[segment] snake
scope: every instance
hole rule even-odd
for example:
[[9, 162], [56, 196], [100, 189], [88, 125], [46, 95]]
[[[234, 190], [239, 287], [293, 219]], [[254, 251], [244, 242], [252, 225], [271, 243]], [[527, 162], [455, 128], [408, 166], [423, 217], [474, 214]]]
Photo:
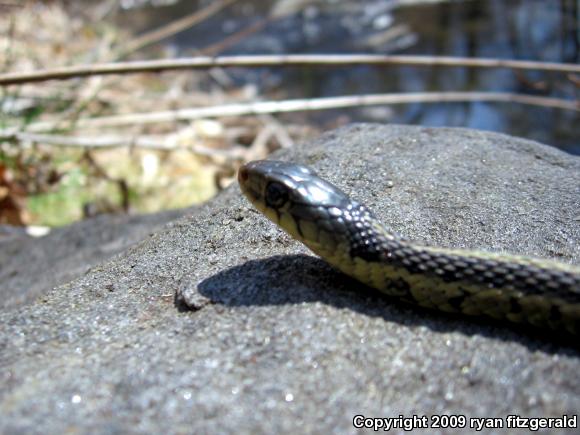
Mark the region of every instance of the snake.
[[288, 162], [271, 160], [256, 160], [241, 166], [238, 172], [238, 182], [242, 192], [257, 209], [291, 236], [336, 268], [366, 285], [394, 298], [426, 308], [529, 325], [544, 331], [576, 335], [580, 334], [580, 267], [552, 260], [485, 251], [429, 246], [414, 242], [395, 233], [382, 224], [366, 206], [351, 198], [336, 186], [320, 177], [309, 167]]

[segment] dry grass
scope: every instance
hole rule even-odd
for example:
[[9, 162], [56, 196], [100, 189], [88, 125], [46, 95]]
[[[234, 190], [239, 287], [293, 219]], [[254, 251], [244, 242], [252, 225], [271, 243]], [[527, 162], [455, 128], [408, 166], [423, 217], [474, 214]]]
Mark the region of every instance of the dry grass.
[[[104, 128], [76, 128], [77, 119], [172, 110], [181, 107], [202, 107], [219, 104], [246, 101], [256, 96], [252, 88], [223, 87], [206, 73], [187, 71], [159, 75], [139, 74], [120, 77], [95, 77], [43, 84], [27, 84], [2, 88], [0, 130], [14, 127], [24, 130], [31, 123], [44, 122], [56, 126], [52, 140], [24, 136], [0, 142], [0, 167], [9, 187], [0, 191], [0, 200], [8, 198], [21, 206], [16, 220], [14, 210], [0, 207], [0, 223], [22, 224], [61, 225], [100, 212], [154, 212], [162, 209], [183, 207], [206, 200], [231, 181], [238, 166], [247, 158], [262, 158], [285, 141], [299, 139], [314, 134], [311, 129], [289, 127], [282, 132], [275, 121], [267, 117], [252, 117], [155, 123]], [[0, 53], [4, 54], [0, 72], [16, 71], [21, 72], [70, 65], [90, 64], [115, 60], [132, 36], [102, 21], [94, 22], [73, 16], [58, 2], [46, 3], [31, 1], [0, 15]], [[106, 136], [139, 138], [172, 145], [170, 150], [121, 148], [103, 149], [66, 147], [68, 141], [101, 138]], [[58, 147], [58, 137], [63, 137], [62, 147]]]

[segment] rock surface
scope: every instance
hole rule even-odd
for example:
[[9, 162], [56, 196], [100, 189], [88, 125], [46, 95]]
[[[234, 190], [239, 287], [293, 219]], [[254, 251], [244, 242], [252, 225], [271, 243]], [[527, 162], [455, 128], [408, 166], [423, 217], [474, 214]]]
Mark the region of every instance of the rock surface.
[[141, 240], [162, 225], [185, 214], [186, 210], [175, 210], [155, 214], [130, 216], [124, 215], [104, 215], [73, 224], [67, 227], [53, 230], [49, 235], [36, 239], [22, 233], [10, 238], [0, 239], [0, 309], [30, 303], [40, 295], [58, 285], [66, 283], [84, 273], [93, 266], [123, 251], [133, 244]]
[[[33, 304], [0, 310], [0, 433], [226, 433], [354, 433], [353, 416], [384, 417], [451, 414], [477, 417], [505, 418], [512, 414], [529, 417], [575, 415], [580, 407], [580, 352], [570, 343], [500, 324], [465, 319], [397, 304], [335, 271], [253, 211], [235, 186], [108, 262], [95, 267], [76, 280], [46, 293]], [[307, 164], [367, 205], [389, 226], [405, 236], [428, 244], [512, 252], [580, 264], [580, 160], [544, 145], [497, 134], [469, 130], [367, 125], [357, 125], [325, 135], [316, 142], [282, 152], [275, 157]]]

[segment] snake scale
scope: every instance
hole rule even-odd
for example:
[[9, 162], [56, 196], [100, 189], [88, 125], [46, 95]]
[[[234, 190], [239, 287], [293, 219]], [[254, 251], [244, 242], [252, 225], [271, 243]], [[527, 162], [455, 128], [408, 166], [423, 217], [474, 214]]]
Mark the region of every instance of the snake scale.
[[334, 185], [320, 178], [308, 167], [280, 161], [261, 160], [248, 163], [239, 169], [238, 178], [242, 191], [255, 207], [292, 236], [339, 270], [390, 296], [428, 308], [474, 316], [485, 316], [520, 323], [526, 323], [540, 328], [572, 334], [580, 334], [580, 268], [550, 260], [487, 252], [423, 246], [398, 236], [383, 226], [365, 206], [350, 198]]

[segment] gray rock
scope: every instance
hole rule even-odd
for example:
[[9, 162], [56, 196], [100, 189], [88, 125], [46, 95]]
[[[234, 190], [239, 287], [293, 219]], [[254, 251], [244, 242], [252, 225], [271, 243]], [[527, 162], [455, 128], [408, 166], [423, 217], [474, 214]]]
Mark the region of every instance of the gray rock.
[[[224, 433], [354, 433], [353, 416], [384, 417], [442, 414], [505, 418], [512, 414], [530, 417], [575, 415], [580, 407], [580, 355], [574, 344], [513, 327], [426, 311], [394, 302], [336, 272], [253, 210], [234, 185], [210, 202], [76, 280], [47, 293], [32, 304], [0, 312], [0, 433], [57, 433]], [[358, 125], [327, 134], [314, 143], [282, 152], [274, 157], [307, 164], [367, 205], [393, 230], [424, 243], [509, 252], [555, 258], [565, 262], [580, 264], [580, 159], [538, 143], [480, 131], [391, 126]]]
[[103, 215], [76, 223], [65, 228], [57, 228], [43, 238], [31, 238], [17, 228], [5, 228], [5, 237], [0, 238], [0, 309], [12, 307], [32, 302], [35, 298], [58, 285], [66, 283], [88, 271], [91, 267], [116, 255], [142, 239], [162, 225], [185, 214], [186, 210], [175, 210], [147, 215]]

